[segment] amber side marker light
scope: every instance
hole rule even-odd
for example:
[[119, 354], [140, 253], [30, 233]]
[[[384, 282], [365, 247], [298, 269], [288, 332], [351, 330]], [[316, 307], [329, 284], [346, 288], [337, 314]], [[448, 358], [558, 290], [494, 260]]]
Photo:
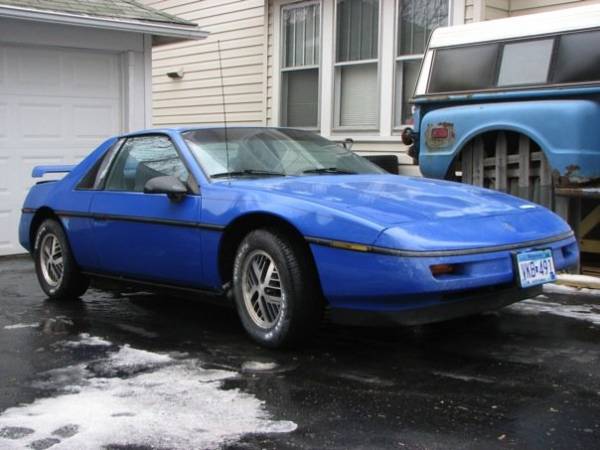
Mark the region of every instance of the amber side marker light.
[[353, 243], [336, 241], [332, 241], [331, 244], [332, 247], [350, 250], [363, 252], [367, 252], [369, 251], [369, 247], [365, 245]]
[[447, 264], [438, 264], [434, 265], [431, 265], [430, 268], [431, 272], [434, 276], [448, 274], [453, 273], [455, 268], [453, 265]]

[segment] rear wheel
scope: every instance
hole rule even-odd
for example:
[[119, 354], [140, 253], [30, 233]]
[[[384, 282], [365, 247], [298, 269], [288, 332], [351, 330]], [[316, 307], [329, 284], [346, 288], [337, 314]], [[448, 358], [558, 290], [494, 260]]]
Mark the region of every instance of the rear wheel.
[[89, 285], [89, 281], [78, 269], [70, 250], [66, 236], [62, 227], [56, 220], [48, 219], [41, 224], [36, 233], [34, 252], [34, 258], [37, 277], [43, 291], [52, 299], [61, 299], [76, 298], [84, 294]]
[[293, 346], [304, 340], [319, 324], [322, 312], [322, 303], [315, 272], [306, 249], [296, 244], [286, 235], [275, 230], [260, 229], [249, 233], [239, 246], [234, 263], [234, 295], [239, 316], [244, 327], [253, 339], [262, 345], [273, 348]]

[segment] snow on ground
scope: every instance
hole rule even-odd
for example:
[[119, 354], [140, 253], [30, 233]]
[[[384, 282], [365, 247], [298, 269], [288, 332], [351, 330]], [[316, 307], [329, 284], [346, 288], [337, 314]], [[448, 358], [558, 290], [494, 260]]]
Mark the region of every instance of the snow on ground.
[[108, 446], [146, 446], [154, 448], [213, 448], [249, 433], [271, 433], [290, 432], [296, 429], [295, 422], [271, 420], [261, 400], [238, 389], [223, 390], [221, 381], [239, 376], [238, 372], [203, 368], [197, 359], [177, 357], [136, 349], [126, 345], [115, 351], [109, 351], [110, 342], [83, 334], [77, 345], [106, 346], [106, 356], [87, 364], [81, 364], [46, 372], [36, 388], [50, 388], [57, 392], [54, 397], [42, 398], [32, 403], [11, 408], [0, 414], [0, 449], [20, 449], [24, 447], [62, 449], [96, 449]]
[[550, 293], [565, 294], [582, 294], [580, 293], [591, 295], [600, 296], [600, 289], [579, 288], [560, 284], [547, 283], [549, 284], [544, 284], [543, 288], [544, 292]]
[[79, 336], [79, 340], [75, 341], [67, 341], [62, 346], [74, 348], [81, 347], [101, 347], [105, 346], [107, 347], [112, 346], [112, 343], [106, 340], [96, 336], [91, 336], [87, 333], [81, 333]]
[[600, 293], [600, 277], [586, 275], [574, 274], [557, 274], [557, 283], [576, 287], [580, 287], [589, 288], [593, 290], [599, 290], [598, 292]]
[[8, 325], [2, 327], [6, 330], [18, 329], [25, 328], [29, 328], [38, 327], [40, 323], [30, 323], [28, 324], [24, 323], [16, 323], [18, 324]]
[[277, 363], [273, 362], [248, 361], [243, 363], [241, 368], [242, 372], [267, 372], [272, 371], [278, 368]]
[[590, 322], [596, 325], [600, 325], [600, 305], [588, 305], [564, 304], [552, 302], [545, 300], [527, 299], [509, 306], [506, 309], [514, 312], [531, 315], [536, 315], [542, 313], [546, 313]]

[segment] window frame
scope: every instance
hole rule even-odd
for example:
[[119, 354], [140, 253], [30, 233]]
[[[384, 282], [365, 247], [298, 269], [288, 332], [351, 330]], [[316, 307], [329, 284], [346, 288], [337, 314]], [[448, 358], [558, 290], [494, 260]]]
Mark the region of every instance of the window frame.
[[[490, 94], [504, 92], [539, 90], [566, 87], [580, 87], [598, 86], [600, 83], [600, 78], [596, 80], [581, 82], [570, 82], [554, 83], [550, 82], [534, 84], [525, 84], [502, 87], [497, 87], [497, 79], [499, 74], [501, 59], [504, 49], [504, 45], [516, 43], [524, 41], [530, 41], [548, 39], [554, 39], [554, 46], [547, 76], [547, 80], [553, 79], [560, 42], [563, 36], [581, 33], [600, 31], [600, 27], [590, 28], [549, 33], [537, 35], [506, 39], [498, 39], [481, 42], [448, 46], [431, 49], [433, 53], [431, 66], [427, 78], [425, 93], [418, 96], [424, 99], [450, 95], [466, 95], [475, 93]], [[490, 44], [497, 43], [501, 46], [498, 57], [498, 61], [496, 69], [496, 79], [493, 87], [479, 90], [466, 90], [442, 92], [429, 92], [431, 76], [435, 62], [437, 50], [442, 49], [450, 49], [475, 46], [481, 44]]]
[[[415, 54], [399, 55], [399, 35], [401, 32], [400, 28], [401, 0], [395, 0], [394, 52], [393, 79], [392, 118], [392, 131], [397, 134], [407, 128], [415, 125], [405, 123], [402, 117], [402, 104], [404, 100], [402, 91], [404, 86], [403, 71], [400, 75], [400, 81], [398, 81], [398, 65], [402, 64], [406, 61], [420, 61], [419, 68], [419, 72], [415, 86], [416, 89], [427, 52], [429, 48], [429, 43], [431, 39], [431, 35], [427, 38], [427, 43], [422, 54]], [[446, 0], [448, 4], [447, 27], [452, 25], [453, 10], [455, 6], [455, 0]], [[434, 61], [432, 61], [430, 72], [428, 76], [426, 90], [428, 89], [430, 76]], [[400, 114], [400, 124], [396, 121]], [[414, 91], [410, 98], [414, 98]], [[436, 57], [434, 51], [433, 59]]]
[[[322, 13], [322, 4], [321, 0], [306, 0], [302, 1], [282, 4], [279, 9], [279, 25], [280, 41], [278, 53], [279, 53], [279, 87], [280, 91], [279, 108], [279, 122], [281, 126], [288, 126], [287, 121], [287, 92], [284, 92], [284, 74], [288, 72], [310, 70], [318, 70], [317, 85], [317, 115], [315, 127], [307, 127], [293, 126], [293, 128], [316, 132], [320, 131], [321, 125], [321, 90], [323, 54], [322, 47], [323, 26]], [[285, 29], [284, 12], [287, 10], [304, 8], [311, 5], [317, 5], [319, 14], [319, 23], [318, 27], [319, 33], [319, 37], [318, 41], [319, 47], [319, 51], [318, 64], [293, 67], [285, 67], [286, 53]], [[283, 125], [284, 117], [287, 124]]]
[[[382, 75], [381, 71], [383, 38], [382, 34], [383, 6], [384, 0], [378, 0], [378, 6], [377, 53], [377, 58], [349, 61], [337, 62], [337, 36], [338, 0], [333, 0], [333, 17], [332, 32], [333, 48], [332, 60], [333, 72], [333, 93], [331, 101], [333, 102], [332, 115], [332, 132], [346, 132], [350, 131], [363, 132], [379, 132], [381, 127], [381, 109]], [[347, 126], [341, 125], [341, 73], [343, 67], [347, 67], [367, 64], [376, 64], [377, 70], [376, 100], [377, 105], [376, 110], [376, 120], [374, 125], [360, 126]]]
[[200, 195], [200, 189], [198, 181], [191, 170], [189, 165], [185, 158], [183, 158], [181, 150], [171, 137], [171, 136], [165, 133], [160, 133], [155, 132], [122, 137], [122, 141], [117, 151], [111, 156], [111, 160], [105, 175], [102, 181], [102, 185], [96, 190], [101, 191], [115, 193], [144, 194], [144, 192], [125, 190], [110, 190], [106, 189], [106, 183], [109, 175], [114, 168], [115, 162], [125, 147], [125, 144], [131, 140], [150, 137], [164, 137], [170, 142], [186, 169], [188, 173], [188, 179], [187, 183], [184, 183], [188, 190], [187, 195]]
[[[98, 191], [103, 189], [103, 184], [111, 164], [114, 157], [119, 151], [126, 139], [121, 137], [116, 140], [105, 152], [88, 170], [79, 180], [74, 190], [83, 191]], [[93, 174], [93, 181], [91, 187], [85, 187], [81, 185]], [[101, 177], [100, 170], [103, 164], [107, 160], [109, 160], [104, 176]]]

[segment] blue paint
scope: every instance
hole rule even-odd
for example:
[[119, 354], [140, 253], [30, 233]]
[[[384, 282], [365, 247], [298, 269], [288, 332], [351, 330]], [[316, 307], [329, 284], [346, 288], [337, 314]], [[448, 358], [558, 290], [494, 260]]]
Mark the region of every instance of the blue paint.
[[[527, 136], [538, 144], [546, 156], [552, 169], [573, 183], [587, 182], [600, 178], [600, 129], [597, 125], [600, 121], [600, 87], [573, 87], [516, 91], [492, 92], [423, 97], [416, 99], [415, 131], [418, 136], [419, 164], [422, 172], [426, 177], [445, 178], [454, 160], [466, 144], [475, 137], [485, 132], [502, 130], [518, 132]], [[455, 139], [445, 148], [429, 148], [426, 138], [426, 127], [448, 122], [454, 125]]]
[[40, 166], [36, 166], [32, 171], [32, 178], [41, 178], [44, 174], [51, 173], [67, 173], [71, 171], [76, 165], [44, 165]]
[[[249, 214], [265, 214], [285, 221], [303, 236], [413, 252], [452, 251], [448, 256], [402, 256], [360, 252], [310, 244], [324, 295], [331, 305], [363, 310], [397, 310], [439, 303], [445, 293], [515, 282], [511, 251], [475, 251], [482, 247], [517, 244], [556, 236], [570, 231], [569, 226], [556, 215], [540, 206], [497, 192], [444, 181], [388, 175], [315, 175], [255, 179], [207, 180], [180, 135], [181, 129], [152, 130], [170, 136], [199, 185], [199, 195], [188, 195], [181, 203], [170, 201], [166, 195], [86, 190], [76, 189], [78, 182], [116, 140], [112, 138], [101, 145], [60, 181], [34, 185], [25, 201], [26, 211], [44, 208], [63, 214], [61, 218], [77, 262], [82, 269], [193, 287], [219, 289], [226, 280], [219, 272], [217, 264], [224, 231], [213, 227], [226, 227]], [[573, 237], [542, 245], [552, 250], [557, 270], [577, 264], [579, 250]], [[31, 252], [30, 231], [32, 212], [24, 212], [20, 224], [21, 244]], [[442, 263], [456, 264], [456, 273], [434, 277], [429, 266]], [[106, 215], [124, 217], [128, 220], [104, 219]], [[160, 223], [144, 223], [149, 218]]]

